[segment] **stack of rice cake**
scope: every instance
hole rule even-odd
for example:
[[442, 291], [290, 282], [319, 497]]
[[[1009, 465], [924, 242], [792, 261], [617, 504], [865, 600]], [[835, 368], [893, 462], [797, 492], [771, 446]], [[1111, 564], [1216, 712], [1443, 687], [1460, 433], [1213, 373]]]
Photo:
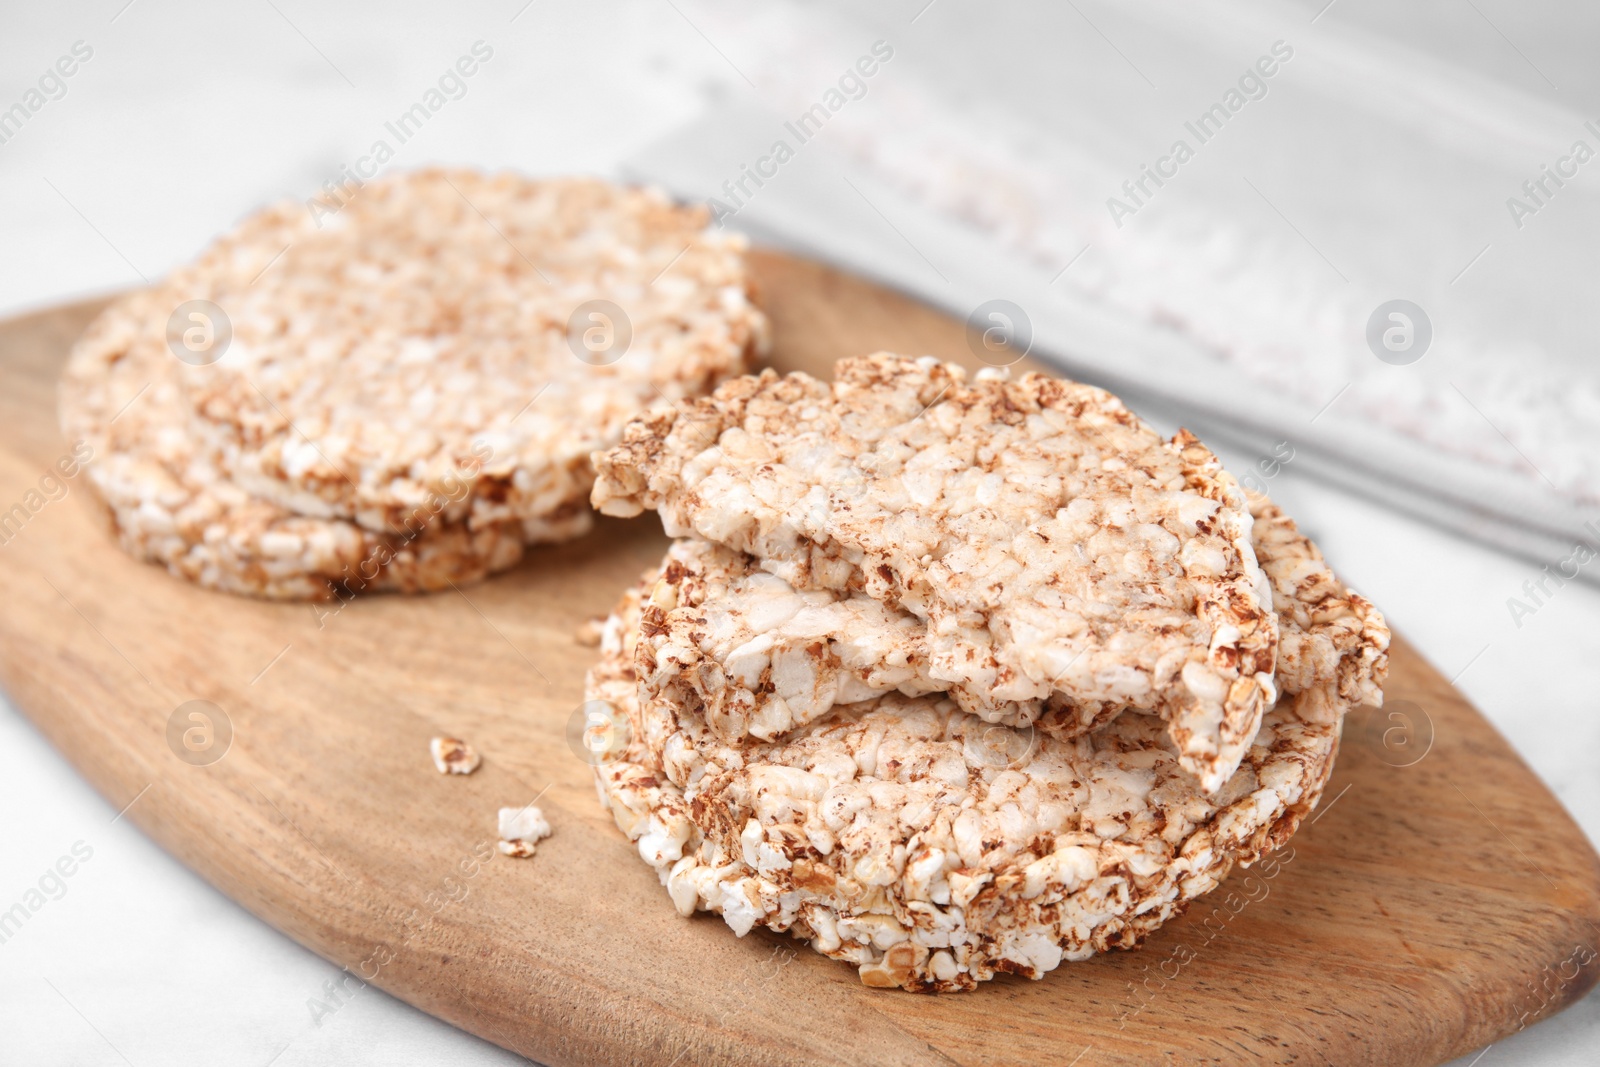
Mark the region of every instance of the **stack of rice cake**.
[[586, 695], [611, 707], [625, 745], [595, 767], [601, 798], [684, 915], [711, 909], [741, 935], [757, 924], [797, 934], [822, 953], [854, 964], [866, 985], [926, 991], [963, 991], [1001, 971], [1038, 978], [1064, 960], [1133, 945], [1241, 865], [1283, 844], [1321, 797], [1349, 707], [1381, 703], [1389, 634], [1379, 612], [1336, 580], [1315, 548], [1269, 500], [1253, 500], [1191, 434], [1164, 439], [1105, 391], [1036, 374], [1009, 382], [1003, 374], [884, 354], [839, 362], [834, 383], [768, 371], [730, 381], [690, 407], [656, 410], [629, 423], [618, 446], [596, 457], [595, 507], [624, 517], [654, 508], [676, 542], [611, 615]]
[[[766, 346], [767, 322], [749, 298], [741, 240], [708, 232], [705, 211], [675, 206], [659, 193], [586, 180], [533, 181], [506, 174], [432, 170], [384, 178], [361, 188], [333, 214], [290, 201], [254, 215], [161, 283], [117, 301], [95, 321], [74, 349], [60, 389], [62, 428], [94, 449], [89, 472], [126, 550], [207, 587], [274, 598], [322, 599], [367, 590], [431, 591], [514, 565], [528, 544], [574, 537], [589, 528], [590, 453], [615, 443], [629, 417], [703, 394], [747, 365]], [[576, 313], [597, 300], [621, 311], [598, 318]]]

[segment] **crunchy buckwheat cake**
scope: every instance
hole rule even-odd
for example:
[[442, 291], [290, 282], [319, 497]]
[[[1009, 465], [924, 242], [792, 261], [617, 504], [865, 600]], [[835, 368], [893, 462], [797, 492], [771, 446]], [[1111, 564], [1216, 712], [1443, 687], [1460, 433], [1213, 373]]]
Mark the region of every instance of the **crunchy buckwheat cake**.
[[[835, 705], [853, 703], [896, 691], [912, 697], [942, 691], [943, 683], [929, 675], [925, 622], [859, 592], [801, 591], [761, 569], [752, 556], [691, 536], [672, 543], [659, 569], [660, 579], [643, 608], [646, 655], [638, 661], [643, 698], [666, 697], [666, 706], [693, 707], [717, 741], [770, 740], [828, 714]], [[1251, 498], [1253, 550], [1273, 586], [1273, 608], [1281, 617], [1276, 680], [1281, 694], [1299, 699], [1301, 718], [1328, 718], [1331, 712], [1317, 703], [1337, 699], [1339, 714], [1358, 704], [1381, 704], [1388, 634], [1380, 613], [1367, 600], [1340, 585], [1316, 548], [1269, 499]], [[1052, 699], [1038, 720], [1039, 727], [1062, 738], [1090, 731], [1123, 710], [1116, 704], [1061, 706]], [[988, 710], [957, 684], [946, 693], [965, 709], [985, 715]], [[1014, 706], [990, 721], [1026, 726], [1031, 717]]]
[[748, 554], [795, 589], [860, 593], [926, 621], [927, 674], [984, 718], [1027, 722], [1053, 697], [1090, 723], [1110, 704], [1155, 712], [1167, 721], [1183, 765], [1212, 792], [1228, 781], [1277, 695], [1272, 681], [1278, 633], [1269, 587], [1250, 546], [1251, 518], [1242, 490], [1208, 450], [1185, 431], [1166, 441], [1104, 390], [1033, 373], [1011, 383], [985, 372], [972, 381], [955, 365], [883, 354], [839, 361], [834, 383], [768, 371], [730, 381], [687, 410], [658, 409], [630, 422], [618, 447], [597, 456], [593, 504], [605, 513], [627, 516], [653, 507], [672, 536], [692, 534]]
[[1320, 797], [1331, 770], [1344, 712], [1354, 703], [1381, 703], [1389, 633], [1372, 605], [1337, 582], [1313, 544], [1270, 501], [1253, 501], [1255, 546], [1282, 622], [1279, 703], [1267, 713], [1240, 766], [1221, 791], [1207, 796], [1178, 764], [1176, 749], [1155, 718], [1132, 712], [1075, 738], [984, 723], [936, 697], [895, 693], [840, 707], [776, 743], [718, 737], [701, 705], [678, 703], [683, 690], [651, 688], [667, 601], [694, 588], [693, 580], [666, 581], [666, 573], [712, 551], [679, 545], [630, 592], [606, 624], [600, 661], [588, 676], [588, 698], [609, 701], [628, 722], [630, 744], [622, 760], [596, 768], [601, 800], [659, 875], [680, 912], [718, 911], [738, 934], [758, 923], [806, 937], [818, 951], [857, 964], [864, 982], [920, 990], [962, 990], [1003, 970], [1038, 977], [1058, 963], [1112, 947], [1129, 947], [1222, 879], [1233, 863], [1248, 864], [1286, 841]]
[[[241, 488], [303, 514], [346, 517], [371, 530], [398, 531], [417, 504], [465, 476], [471, 489], [446, 515], [478, 525], [510, 518], [526, 523], [531, 541], [569, 536], [588, 524], [589, 453], [615, 443], [626, 420], [652, 405], [699, 395], [745, 366], [766, 343], [766, 320], [749, 299], [742, 239], [709, 231], [704, 208], [673, 205], [661, 192], [584, 179], [530, 180], [509, 174], [429, 170], [373, 181], [330, 218], [316, 219], [296, 202], [254, 216], [173, 277], [172, 288], [222, 305], [233, 321], [233, 346], [197, 399], [207, 424], [216, 428], [225, 469]], [[599, 299], [623, 310], [594, 317], [579, 307]]]
[[962, 991], [1003, 971], [1038, 978], [1061, 962], [1113, 948], [1130, 948], [1224, 878], [1234, 863], [1249, 864], [1285, 841], [1318, 800], [1331, 770], [1340, 723], [1302, 721], [1288, 700], [1269, 711], [1233, 777], [1209, 796], [1183, 768], [1161, 720], [1141, 713], [1126, 713], [1092, 733], [1064, 741], [1032, 730], [985, 723], [938, 696], [889, 695], [844, 707], [775, 743], [718, 744], [688, 708], [664, 715], [659, 701], [642, 701], [634, 659], [652, 575], [628, 594], [606, 628], [601, 662], [591, 671], [586, 695], [612, 703], [632, 728], [623, 759], [596, 767], [600, 799], [660, 878], [681, 915], [711, 909], [741, 935], [757, 924], [797, 934], [822, 953], [855, 964], [865, 984], [923, 991]]
[[[219, 471], [215, 453], [190, 430], [180, 376], [202, 374], [205, 369], [183, 365], [167, 351], [139, 347], [108, 363], [75, 358], [64, 373], [60, 389], [62, 425], [69, 439], [84, 439], [95, 451], [87, 470], [126, 552], [203, 586], [268, 598], [317, 600], [371, 590], [420, 591], [472, 580], [516, 563], [523, 551], [523, 530], [515, 521], [494, 522], [472, 529], [461, 521], [441, 522], [430, 504], [418, 510], [424, 521], [402, 534], [375, 534], [345, 520], [301, 516], [242, 491]], [[102, 343], [101, 332], [120, 330], [130, 318], [162, 314], [170, 301], [157, 290], [127, 297], [128, 319], [102, 318], [90, 326], [79, 350], [106, 351], [117, 346]]]
[[[103, 313], [73, 351], [62, 390], [62, 425], [97, 445], [91, 472], [127, 550], [209, 586], [276, 597], [327, 598], [330, 582], [356, 588], [433, 589], [512, 565], [526, 544], [575, 537], [589, 527], [590, 451], [615, 442], [630, 415], [707, 391], [766, 345], [766, 320], [749, 300], [740, 243], [708, 232], [704, 210], [675, 207], [658, 193], [587, 180], [530, 181], [512, 176], [431, 170], [385, 178], [361, 189], [335, 212], [289, 202], [256, 213], [154, 289], [120, 300]], [[191, 299], [214, 302], [231, 323], [231, 343], [210, 366], [189, 366], [168, 350], [169, 315]], [[591, 300], [622, 308], [589, 310]]]

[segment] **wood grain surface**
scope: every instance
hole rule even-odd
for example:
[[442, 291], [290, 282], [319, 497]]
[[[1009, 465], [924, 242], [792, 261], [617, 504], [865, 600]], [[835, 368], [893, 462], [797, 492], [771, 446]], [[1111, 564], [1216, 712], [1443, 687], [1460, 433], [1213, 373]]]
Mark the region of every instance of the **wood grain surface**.
[[[26, 520], [0, 547], [0, 680], [11, 698], [114, 806], [168, 850], [268, 923], [410, 1003], [530, 1058], [547, 1064], [1244, 1064], [1433, 1064], [1490, 1042], [1575, 1001], [1600, 977], [1600, 860], [1559, 804], [1480, 715], [1401, 639], [1394, 646], [1389, 710], [1353, 716], [1323, 806], [1275, 862], [1241, 873], [1138, 950], [1065, 965], [1039, 982], [1004, 977], [966, 995], [924, 996], [864, 989], [852, 970], [769, 932], [736, 939], [718, 917], [678, 918], [658, 882], [598, 806], [588, 767], [569, 750], [565, 730], [593, 652], [573, 639], [581, 622], [604, 611], [665, 545], [656, 519], [605, 520], [582, 542], [532, 551], [518, 569], [483, 584], [422, 598], [364, 596], [331, 616], [305, 605], [255, 602], [195, 589], [119, 552], [81, 475], [62, 498], [29, 494], [69, 447], [55, 428], [54, 381], [67, 347], [97, 307], [80, 304], [0, 326], [0, 513], [22, 502]], [[773, 364], [826, 375], [835, 357], [882, 348], [972, 361], [960, 325], [925, 307], [817, 265], [765, 252], [754, 261], [778, 341]], [[189, 700], [213, 701], [232, 728], [227, 753], [204, 766], [181, 761], [167, 741], [169, 718]], [[538, 797], [555, 830], [532, 859], [482, 858], [494, 842], [496, 809]], [[476, 775], [444, 777], [432, 769], [427, 744], [436, 733], [469, 738], [486, 757]]]

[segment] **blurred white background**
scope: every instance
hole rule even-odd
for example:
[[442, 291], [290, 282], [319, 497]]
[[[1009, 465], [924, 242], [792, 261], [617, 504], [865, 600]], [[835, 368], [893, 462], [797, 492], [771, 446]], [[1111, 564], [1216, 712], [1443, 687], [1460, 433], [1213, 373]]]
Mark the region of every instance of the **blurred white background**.
[[[360, 8], [284, 0], [217, 5], [110, 0], [5, 7], [0, 42], [0, 111], [24, 100], [62, 55], [92, 53], [22, 123], [0, 124], [0, 316], [154, 280], [264, 200], [308, 197], [387, 134], [384, 127], [479, 40], [493, 56], [393, 159], [396, 168], [437, 162], [652, 178], [686, 194], [711, 194], [764, 116], [792, 116], [877, 39], [893, 41], [895, 60], [734, 223], [874, 272], [960, 311], [977, 301], [955, 261], [1055, 282], [1068, 305], [1032, 304], [1043, 336], [1114, 305], [1127, 320], [1169, 303], [1218, 355], [1217, 369], [1312, 413], [1345, 382], [1350, 392], [1318, 427], [1330, 449], [1379, 431], [1398, 435], [1390, 465], [1527, 492], [1531, 507], [1600, 518], [1590, 488], [1600, 481], [1591, 326], [1600, 163], [1516, 230], [1503, 202], [1600, 115], [1600, 9], [1574, 2], [1320, 0], [1194, 8], [1217, 29], [1190, 37], [1151, 28], [1153, 4], [1006, 7], [942, 0], [873, 5], [775, 4], [760, 10], [682, 0], [574, 5], [544, 0]], [[94, 851], [57, 899], [0, 948], [0, 1063], [499, 1063], [515, 1058], [368, 988], [335, 1015], [314, 1019], [308, 1004], [339, 971], [248, 916], [142, 837], [8, 706], [0, 707], [0, 740], [11, 768], [0, 780], [0, 898], [18, 895], [79, 840]], [[1405, 514], [1420, 511], [1460, 525], [1459, 508], [1393, 507], [1306, 476], [1309, 463], [1287, 465], [1270, 486], [1351, 582], [1480, 707], [1600, 842], [1600, 590], [1574, 582], [1517, 626], [1506, 606], [1539, 571], [1539, 543], [1497, 524], [1492, 535], [1524, 551], [1508, 555]], [[1297, 60], [1125, 230], [1107, 229], [1103, 201], [1278, 38], [1295, 42]], [[1383, 298], [1427, 291], [1441, 354], [1414, 369], [1377, 366], [1345, 321]], [[1464, 1063], [1591, 1064], [1600, 1041], [1600, 994]], [[948, 136], [1008, 145], [964, 169], [928, 153]], [[1228, 465], [1246, 468], [1270, 422], [1239, 432]], [[1449, 383], [1477, 381], [1488, 421], [1449, 398]], [[845, 172], [871, 193], [872, 214], [849, 215]], [[1180, 302], [1226, 272], [1239, 283], [1187, 306]], [[1057, 353], [1108, 373], [1122, 369], [1066, 344]], [[1219, 268], [1174, 256], [1199, 247], [1221, 256]], [[1156, 415], [1192, 417], [1156, 388]], [[1261, 309], [1261, 276], [1284, 280]], [[1294, 380], [1274, 388], [1262, 359]]]

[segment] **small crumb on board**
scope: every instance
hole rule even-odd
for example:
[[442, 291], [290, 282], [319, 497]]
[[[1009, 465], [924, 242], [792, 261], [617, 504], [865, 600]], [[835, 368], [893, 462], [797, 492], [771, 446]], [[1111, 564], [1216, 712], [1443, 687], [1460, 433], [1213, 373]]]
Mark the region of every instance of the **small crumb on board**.
[[515, 858], [531, 857], [535, 854], [537, 842], [551, 834], [551, 827], [540, 809], [532, 803], [520, 808], [501, 808], [498, 813], [499, 841], [497, 847], [502, 854]]
[[463, 740], [447, 737], [433, 737], [430, 743], [430, 750], [434, 764], [441, 774], [470, 774], [480, 766], [481, 759], [475, 749]]

